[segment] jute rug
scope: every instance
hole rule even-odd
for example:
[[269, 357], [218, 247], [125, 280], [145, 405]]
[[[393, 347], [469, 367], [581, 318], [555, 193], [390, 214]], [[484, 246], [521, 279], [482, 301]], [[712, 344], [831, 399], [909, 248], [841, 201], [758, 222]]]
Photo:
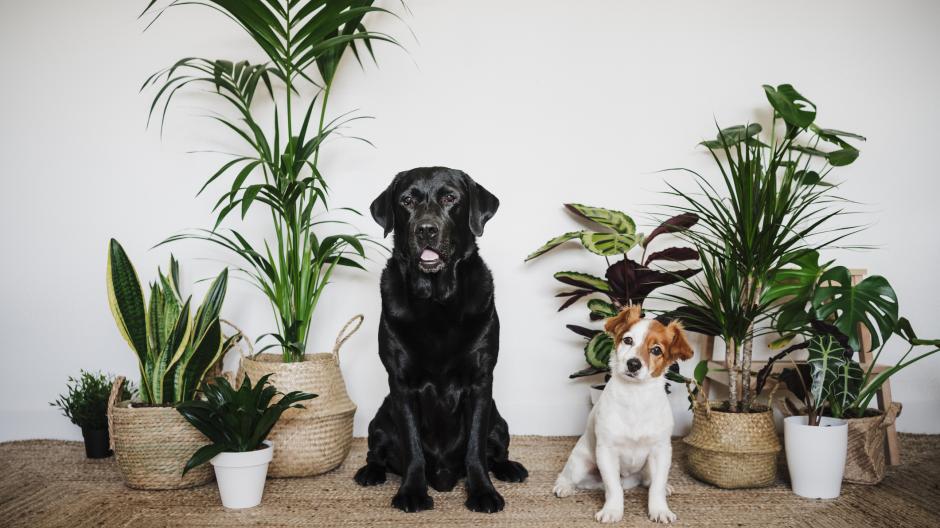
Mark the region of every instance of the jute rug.
[[[491, 515], [471, 513], [463, 507], [464, 495], [461, 485], [452, 493], [432, 493], [436, 509], [418, 514], [404, 514], [388, 506], [398, 484], [397, 477], [375, 488], [361, 488], [352, 481], [353, 472], [364, 462], [365, 443], [358, 438], [344, 466], [318, 478], [268, 480], [262, 506], [248, 511], [233, 512], [222, 510], [215, 483], [184, 491], [145, 492], [125, 489], [113, 459], [94, 461], [85, 459], [80, 442], [37, 440], [0, 444], [0, 526], [19, 527], [134, 527], [178, 526], [182, 527], [285, 526], [443, 527], [447, 528], [489, 526], [548, 527], [601, 526], [592, 520], [603, 499], [602, 492], [583, 492], [562, 500], [550, 495], [553, 481], [575, 439], [567, 437], [515, 437], [512, 441], [513, 456], [529, 467], [531, 478], [523, 484], [496, 483], [508, 504], [503, 512]], [[794, 526], [862, 528], [879, 526], [904, 527], [940, 527], [940, 436], [901, 435], [903, 466], [890, 468], [887, 478], [878, 486], [845, 485], [841, 498], [830, 501], [800, 499], [791, 493], [785, 481], [764, 489], [733, 491], [720, 490], [698, 482], [687, 475], [682, 466], [683, 445], [677, 441], [670, 481], [676, 490], [669, 503], [679, 518], [677, 526], [733, 527], [756, 526]], [[636, 488], [625, 493], [625, 517], [620, 526], [655, 526], [645, 516], [646, 490]]]

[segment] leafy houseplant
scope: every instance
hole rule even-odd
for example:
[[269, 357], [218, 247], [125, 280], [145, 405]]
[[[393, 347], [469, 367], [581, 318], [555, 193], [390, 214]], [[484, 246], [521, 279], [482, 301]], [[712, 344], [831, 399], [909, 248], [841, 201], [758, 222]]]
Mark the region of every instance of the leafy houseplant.
[[255, 506], [261, 502], [268, 464], [272, 458], [273, 448], [266, 438], [283, 413], [290, 408], [304, 408], [298, 402], [313, 399], [316, 395], [297, 391], [286, 394], [274, 401], [279, 394], [274, 386], [268, 384], [269, 375], [264, 375], [253, 387], [247, 375], [236, 391], [224, 377], [216, 378], [213, 384], [205, 384], [202, 391], [205, 399], [183, 402], [177, 405], [177, 411], [212, 442], [197, 450], [185, 465], [184, 473], [206, 462], [211, 462], [215, 469], [223, 505], [229, 508], [246, 508]]
[[179, 265], [171, 256], [168, 276], [158, 270], [158, 280], [150, 284], [150, 298], [146, 301], [136, 271], [123, 248], [116, 240], [111, 239], [108, 252], [107, 279], [109, 305], [120, 332], [137, 356], [141, 378], [139, 394], [141, 403], [160, 406], [193, 399], [196, 391], [206, 374], [242, 336], [238, 333], [226, 338], [222, 332], [219, 315], [225, 296], [227, 284], [227, 270], [223, 270], [211, 284], [202, 303], [191, 317], [191, 298], [183, 300], [179, 287]]
[[[623, 212], [571, 203], [564, 206], [573, 214], [598, 226], [600, 230], [582, 230], [568, 232], [550, 240], [527, 257], [526, 261], [534, 259], [571, 240], [578, 240], [585, 250], [605, 258], [607, 268], [604, 278], [581, 272], [561, 271], [554, 274], [555, 280], [576, 288], [556, 295], [568, 299], [559, 307], [559, 311], [566, 309], [581, 299], [591, 297], [587, 303], [590, 319], [594, 321], [614, 316], [628, 306], [641, 305], [652, 292], [660, 287], [676, 283], [697, 273], [699, 269], [689, 268], [668, 271], [652, 264], [666, 262], [694, 261], [698, 259], [698, 252], [688, 247], [669, 247], [650, 252], [650, 244], [662, 234], [683, 232], [695, 224], [699, 218], [693, 213], [684, 213], [665, 221], [647, 236], [637, 232], [634, 220]], [[602, 330], [567, 324], [569, 329], [588, 340], [584, 350], [588, 366], [569, 377], [574, 378], [609, 372], [608, 362], [613, 345], [611, 337]], [[643, 248], [638, 259], [631, 258], [628, 253], [635, 248]], [[621, 257], [611, 264], [610, 257]]]
[[[87, 458], [106, 458], [112, 454], [109, 447], [107, 415], [107, 406], [112, 387], [113, 377], [100, 373], [93, 373], [82, 370], [78, 378], [68, 377], [67, 394], [59, 396], [51, 405], [60, 409], [65, 417], [69, 418], [71, 422], [81, 428]], [[125, 399], [130, 398], [130, 392], [126, 387], [122, 387], [122, 395]]]
[[[865, 140], [856, 134], [819, 127], [816, 123], [816, 107], [789, 84], [774, 87], [765, 85], [764, 92], [773, 110], [773, 117], [767, 138], [761, 138], [762, 126], [755, 123], [718, 130], [717, 139], [702, 142], [712, 156], [721, 176], [721, 184], [716, 187], [703, 176], [689, 170], [696, 178], [697, 192], [685, 192], [671, 185], [671, 193], [683, 201], [676, 210], [697, 214], [700, 218], [697, 228], [683, 233], [702, 255], [702, 281], [684, 281], [686, 292], [670, 297], [682, 304], [677, 313], [689, 328], [721, 336], [725, 343], [730, 395], [724, 407], [729, 412], [749, 412], [756, 395], [750, 378], [753, 338], [768, 331], [760, 326], [778, 309], [764, 294], [774, 275], [803, 250], [829, 247], [855, 230], [851, 227], [830, 227], [831, 220], [843, 213], [834, 185], [826, 179], [833, 168], [851, 164], [860, 153], [847, 139]], [[820, 148], [823, 143], [837, 148], [827, 151]]]
[[[688, 447], [688, 467], [697, 478], [721, 487], [735, 488], [768, 485], [776, 478], [776, 454], [780, 450], [770, 408], [754, 403], [758, 394], [752, 381], [751, 357], [754, 337], [773, 331], [766, 324], [780, 307], [764, 294], [776, 274], [802, 252], [831, 246], [856, 229], [852, 227], [833, 227], [831, 221], [843, 212], [841, 200], [833, 191], [837, 188], [828, 179], [833, 168], [853, 163], [860, 153], [847, 139], [865, 140], [857, 135], [816, 125], [816, 106], [788, 84], [762, 87], [773, 112], [766, 135], [757, 122], [718, 130], [716, 139], [703, 141], [721, 175], [717, 186], [694, 171], [684, 169], [695, 177], [696, 191], [683, 191], [670, 184], [670, 194], [679, 199], [678, 212], [698, 214], [700, 222], [682, 235], [697, 249], [701, 257], [702, 276], [683, 282], [685, 292], [666, 296], [681, 304], [673, 314], [681, 318], [688, 329], [722, 337], [725, 344], [725, 360], [729, 381], [729, 398], [720, 404], [692, 402], [695, 408], [692, 430], [684, 440]], [[765, 439], [760, 447], [752, 441], [746, 445], [728, 439], [741, 438], [743, 428]], [[825, 144], [836, 148], [824, 151]]]
[[[233, 114], [211, 117], [246, 146], [246, 151], [235, 154], [207, 179], [200, 192], [227, 174], [231, 179], [215, 205], [215, 228], [171, 237], [168, 241], [191, 238], [209, 241], [235, 253], [246, 265], [241, 269], [268, 299], [276, 315], [277, 331], [266, 335], [275, 341], [262, 349], [279, 346], [284, 363], [304, 360], [312, 318], [321, 295], [338, 265], [359, 268], [365, 256], [363, 243], [375, 243], [361, 232], [323, 236], [319, 231], [326, 224], [347, 224], [321, 217], [328, 208], [326, 183], [318, 164], [322, 143], [356, 117], [327, 118], [327, 106], [337, 69], [347, 48], [359, 59], [365, 50], [372, 56], [372, 41], [396, 42], [390, 35], [366, 30], [362, 20], [369, 13], [390, 13], [367, 0], [174, 0], [162, 3], [152, 0], [143, 13], [155, 14], [154, 20], [170, 7], [193, 4], [211, 7], [229, 17], [253, 39], [268, 60], [261, 64], [187, 57], [150, 77], [143, 85], [157, 88], [151, 109], [151, 116], [162, 105], [163, 117], [175, 93], [184, 88], [198, 85], [207, 86], [229, 106]], [[215, 230], [232, 211], [238, 211], [243, 219], [253, 205], [263, 204], [271, 219], [275, 239], [254, 245], [233, 228], [227, 234]], [[263, 98], [274, 104], [272, 110], [264, 116], [256, 103]], [[305, 98], [301, 88], [314, 88], [315, 94]], [[314, 66], [319, 74], [319, 82], [311, 77]]]

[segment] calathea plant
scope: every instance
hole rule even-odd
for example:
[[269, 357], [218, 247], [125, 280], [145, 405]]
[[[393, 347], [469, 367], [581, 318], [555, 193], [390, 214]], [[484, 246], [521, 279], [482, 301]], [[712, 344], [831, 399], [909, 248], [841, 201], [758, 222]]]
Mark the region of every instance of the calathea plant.
[[150, 298], [146, 300], [135, 269], [121, 245], [112, 238], [109, 245], [107, 268], [107, 287], [110, 308], [120, 332], [137, 356], [141, 377], [139, 396], [142, 403], [159, 405], [191, 400], [206, 374], [240, 338], [240, 333], [227, 338], [223, 334], [219, 317], [227, 286], [227, 270], [223, 270], [211, 284], [202, 303], [192, 316], [191, 297], [183, 299], [179, 287], [179, 265], [171, 255], [168, 275], [158, 269], [158, 280], [150, 284]]
[[[856, 134], [819, 127], [816, 123], [816, 106], [789, 85], [763, 86], [773, 112], [773, 119], [765, 136], [761, 125], [755, 123], [719, 129], [716, 139], [702, 142], [712, 157], [721, 177], [717, 185], [695, 172], [696, 191], [683, 191], [671, 184], [671, 193], [683, 202], [675, 208], [680, 212], [697, 214], [701, 220], [696, 227], [682, 234], [701, 254], [702, 277], [683, 281], [686, 291], [670, 297], [681, 305], [677, 312], [688, 328], [721, 336], [725, 342], [730, 394], [725, 411], [749, 412], [756, 393], [751, 382], [751, 362], [753, 338], [771, 330], [761, 326], [778, 308], [764, 294], [774, 275], [802, 250], [829, 247], [854, 231], [855, 227], [830, 227], [830, 221], [843, 212], [840, 199], [833, 191], [837, 187], [827, 179], [833, 168], [851, 164], [860, 153], [847, 139], [865, 140]], [[834, 150], [822, 150], [824, 143], [833, 146]]]
[[[318, 395], [297, 391], [282, 395], [268, 381], [270, 374], [261, 377], [253, 387], [247, 375], [236, 391], [224, 377], [217, 377], [212, 384], [203, 384], [202, 393], [205, 399], [182, 402], [176, 406], [177, 411], [212, 442], [196, 451], [184, 466], [184, 473], [206, 462], [222, 452], [247, 452], [262, 448], [262, 444], [283, 413], [290, 408], [304, 408], [298, 402], [314, 399]], [[276, 401], [272, 401], [278, 395], [282, 396]]]
[[[696, 268], [685, 268], [668, 271], [653, 263], [692, 261], [698, 260], [698, 251], [687, 247], [668, 247], [651, 251], [651, 243], [663, 234], [683, 232], [699, 221], [695, 213], [684, 213], [665, 221], [647, 236], [637, 232], [634, 220], [623, 212], [577, 204], [565, 204], [566, 208], [578, 217], [599, 226], [600, 230], [581, 230], [568, 232], [552, 239], [527, 257], [526, 262], [538, 257], [570, 240], [578, 240], [585, 250], [605, 258], [607, 268], [603, 278], [583, 272], [561, 271], [554, 274], [556, 280], [575, 289], [560, 293], [556, 297], [567, 297], [558, 311], [565, 309], [586, 297], [590, 320], [598, 320], [614, 316], [625, 307], [642, 304], [653, 291], [660, 287], [676, 283], [699, 272]], [[584, 352], [588, 367], [569, 376], [573, 378], [607, 372], [609, 356], [612, 349], [612, 338], [602, 330], [575, 325], [566, 325], [570, 330], [588, 339]], [[636, 248], [640, 254], [636, 259], [627, 255]], [[611, 264], [611, 257], [620, 257]]]
[[[276, 315], [277, 331], [260, 337], [272, 337], [275, 341], [261, 349], [280, 347], [284, 362], [303, 360], [315, 309], [337, 266], [361, 268], [365, 244], [375, 242], [359, 231], [324, 235], [321, 230], [329, 223], [342, 229], [348, 223], [326, 218], [328, 189], [318, 161], [323, 142], [357, 117], [327, 118], [327, 107], [337, 69], [346, 50], [351, 50], [359, 60], [364, 51], [372, 56], [372, 41], [396, 42], [391, 36], [367, 30], [363, 22], [365, 15], [390, 13], [367, 0], [172, 0], [168, 2], [151, 1], [144, 12], [159, 16], [169, 7], [194, 4], [210, 7], [231, 19], [252, 38], [267, 60], [262, 63], [188, 57], [153, 75], [143, 86], [157, 88], [150, 115], [161, 108], [163, 117], [175, 93], [186, 87], [206, 86], [227, 105], [232, 113], [211, 116], [246, 148], [232, 155], [206, 180], [199, 193], [224, 177], [229, 180], [216, 203], [214, 229], [173, 236], [168, 241], [191, 238], [209, 241], [235, 253], [246, 265], [240, 269], [268, 299]], [[235, 210], [244, 218], [250, 209], [260, 203], [270, 216], [273, 238], [254, 244], [236, 230], [216, 231], [224, 219]], [[260, 105], [260, 98], [273, 105]]]

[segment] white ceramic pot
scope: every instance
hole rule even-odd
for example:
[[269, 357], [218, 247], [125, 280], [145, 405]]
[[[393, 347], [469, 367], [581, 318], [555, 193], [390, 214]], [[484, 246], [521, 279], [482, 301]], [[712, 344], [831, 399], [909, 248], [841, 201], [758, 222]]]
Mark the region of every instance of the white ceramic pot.
[[223, 506], [232, 509], [241, 509], [254, 507], [261, 503], [269, 464], [273, 456], [273, 446], [270, 441], [265, 441], [265, 448], [249, 452], [229, 452], [221, 453], [210, 460], [213, 465]]
[[845, 420], [823, 417], [819, 426], [809, 426], [807, 416], [791, 416], [784, 419], [784, 435], [787, 463], [790, 475], [792, 489], [795, 494], [808, 498], [831, 499], [839, 496], [845, 468], [848, 426]]
[[593, 385], [589, 387], [590, 395], [590, 401], [592, 405], [596, 405], [599, 398], [602, 393], [605, 385]]

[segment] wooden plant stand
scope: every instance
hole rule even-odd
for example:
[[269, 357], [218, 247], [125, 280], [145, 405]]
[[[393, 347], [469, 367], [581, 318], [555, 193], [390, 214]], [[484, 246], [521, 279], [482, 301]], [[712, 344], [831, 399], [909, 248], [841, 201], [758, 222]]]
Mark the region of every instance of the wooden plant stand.
[[[703, 393], [707, 395], [713, 382], [726, 388], [729, 384], [727, 365], [724, 358], [717, 360], [713, 359], [716, 338], [706, 335], [705, 346], [702, 352], [702, 359], [708, 361], [708, 373], [702, 384]], [[871, 348], [871, 337], [868, 330], [861, 324], [858, 329], [860, 345], [859, 358], [863, 372], [873, 360]], [[897, 466], [900, 462], [900, 453], [896, 428], [894, 423], [886, 429], [886, 448], [888, 463]], [[891, 393], [890, 380], [886, 380], [876, 394], [878, 410], [884, 411], [890, 407], [893, 402]], [[852, 285], [857, 284], [866, 275], [866, 270], [858, 269], [851, 269]], [[780, 361], [775, 364], [772, 370], [773, 374], [778, 374], [784, 369], [793, 364], [788, 361]], [[756, 372], [765, 366], [767, 361], [752, 361], [751, 370]], [[877, 374], [889, 368], [885, 365], [875, 365], [872, 373]], [[756, 383], [756, 377], [752, 375], [751, 382], [752, 388]], [[739, 382], [739, 399], [743, 390]], [[799, 365], [806, 361], [794, 361]]]

